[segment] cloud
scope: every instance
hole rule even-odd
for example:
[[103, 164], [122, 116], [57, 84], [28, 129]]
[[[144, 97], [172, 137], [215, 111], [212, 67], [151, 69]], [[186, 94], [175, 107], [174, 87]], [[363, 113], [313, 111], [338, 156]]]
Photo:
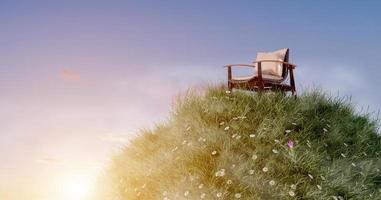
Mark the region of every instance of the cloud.
[[57, 159], [53, 158], [41, 158], [43, 159], [39, 159], [35, 160], [36, 162], [47, 165], [63, 165], [63, 162]]
[[80, 80], [81, 76], [80, 78], [80, 74], [78, 74], [78, 73], [68, 69], [62, 69], [60, 72], [61, 77], [65, 80], [74, 81], [76, 81]]
[[100, 136], [99, 139], [103, 141], [117, 143], [127, 143], [129, 140], [129, 136], [125, 135], [107, 135], [105, 136]]

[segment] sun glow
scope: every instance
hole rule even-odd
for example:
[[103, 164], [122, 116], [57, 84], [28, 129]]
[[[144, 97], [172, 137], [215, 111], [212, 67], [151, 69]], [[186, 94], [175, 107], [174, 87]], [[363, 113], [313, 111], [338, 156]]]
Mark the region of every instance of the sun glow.
[[79, 175], [75, 175], [77, 176], [67, 177], [66, 179], [63, 183], [62, 188], [64, 195], [66, 198], [64, 199], [73, 200], [84, 200], [89, 195], [91, 187], [91, 182], [88, 177]]

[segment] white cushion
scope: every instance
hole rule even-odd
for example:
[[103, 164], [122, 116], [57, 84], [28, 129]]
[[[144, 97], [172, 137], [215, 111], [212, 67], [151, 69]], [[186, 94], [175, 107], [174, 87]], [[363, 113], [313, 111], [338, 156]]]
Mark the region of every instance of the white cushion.
[[[283, 64], [274, 62], [261, 62], [261, 64], [262, 74], [266, 74], [271, 75], [282, 77], [283, 68]], [[257, 54], [256, 61], [267, 60], [273, 60], [284, 61], [286, 53], [287, 53], [287, 47], [286, 49], [282, 49], [272, 52], [258, 52]]]
[[264, 74], [263, 73], [262, 78], [266, 80], [276, 81], [280, 81], [284, 78], [281, 76], [267, 74]]
[[[281, 81], [283, 78], [280, 76], [273, 75], [267, 74], [263, 74], [262, 77], [263, 79], [277, 82]], [[258, 75], [256, 74], [255, 74], [251, 76], [240, 76], [232, 77], [232, 80], [235, 81], [246, 81], [256, 77]]]
[[239, 81], [246, 81], [251, 79], [255, 77], [257, 75], [253, 75], [251, 76], [238, 76], [232, 77], [232, 80]]

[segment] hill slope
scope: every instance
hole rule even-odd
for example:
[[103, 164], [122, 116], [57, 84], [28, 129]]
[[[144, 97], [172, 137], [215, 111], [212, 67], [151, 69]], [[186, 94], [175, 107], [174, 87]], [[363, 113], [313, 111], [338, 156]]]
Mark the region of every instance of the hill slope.
[[296, 99], [272, 92], [261, 96], [242, 92], [226, 93], [224, 89], [209, 89], [204, 95], [189, 94], [182, 98], [174, 108], [173, 113], [167, 123], [160, 125], [154, 130], [144, 131], [126, 146], [122, 153], [115, 157], [113, 165], [105, 173], [104, 181], [99, 182], [102, 188], [97, 195], [100, 199], [115, 199], [124, 200], [141, 199], [145, 200], [156, 199], [325, 199], [381, 199], [381, 138], [377, 134], [377, 124], [366, 116], [356, 114], [350, 104], [339, 99], [331, 98], [319, 92], [311, 92]]

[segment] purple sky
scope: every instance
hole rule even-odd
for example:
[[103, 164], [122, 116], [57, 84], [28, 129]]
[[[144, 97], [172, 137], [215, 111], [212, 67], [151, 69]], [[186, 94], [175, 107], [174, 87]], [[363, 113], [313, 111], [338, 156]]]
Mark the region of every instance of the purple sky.
[[[370, 110], [376, 111], [380, 109], [381, 96], [379, 92], [381, 65], [379, 61], [381, 46], [380, 34], [381, 30], [381, 2], [373, 1], [350, 2], [346, 1], [206, 1], [181, 2], [177, 1], [21, 1], [0, 1], [0, 156], [2, 163], [0, 167], [0, 199], [23, 200], [27, 196], [29, 200], [57, 199], [61, 191], [62, 176], [66, 174], [84, 174], [92, 177], [125, 142], [140, 128], [149, 128], [166, 119], [174, 96], [189, 87], [226, 81], [226, 72], [220, 67], [229, 63], [249, 63], [259, 51], [270, 51], [289, 46], [291, 63], [297, 63], [296, 80], [299, 88], [320, 87], [335, 94], [339, 92], [340, 96], [351, 95], [354, 102], [358, 103], [358, 108], [370, 106]], [[17, 190], [21, 187], [25, 187], [22, 193]]]

